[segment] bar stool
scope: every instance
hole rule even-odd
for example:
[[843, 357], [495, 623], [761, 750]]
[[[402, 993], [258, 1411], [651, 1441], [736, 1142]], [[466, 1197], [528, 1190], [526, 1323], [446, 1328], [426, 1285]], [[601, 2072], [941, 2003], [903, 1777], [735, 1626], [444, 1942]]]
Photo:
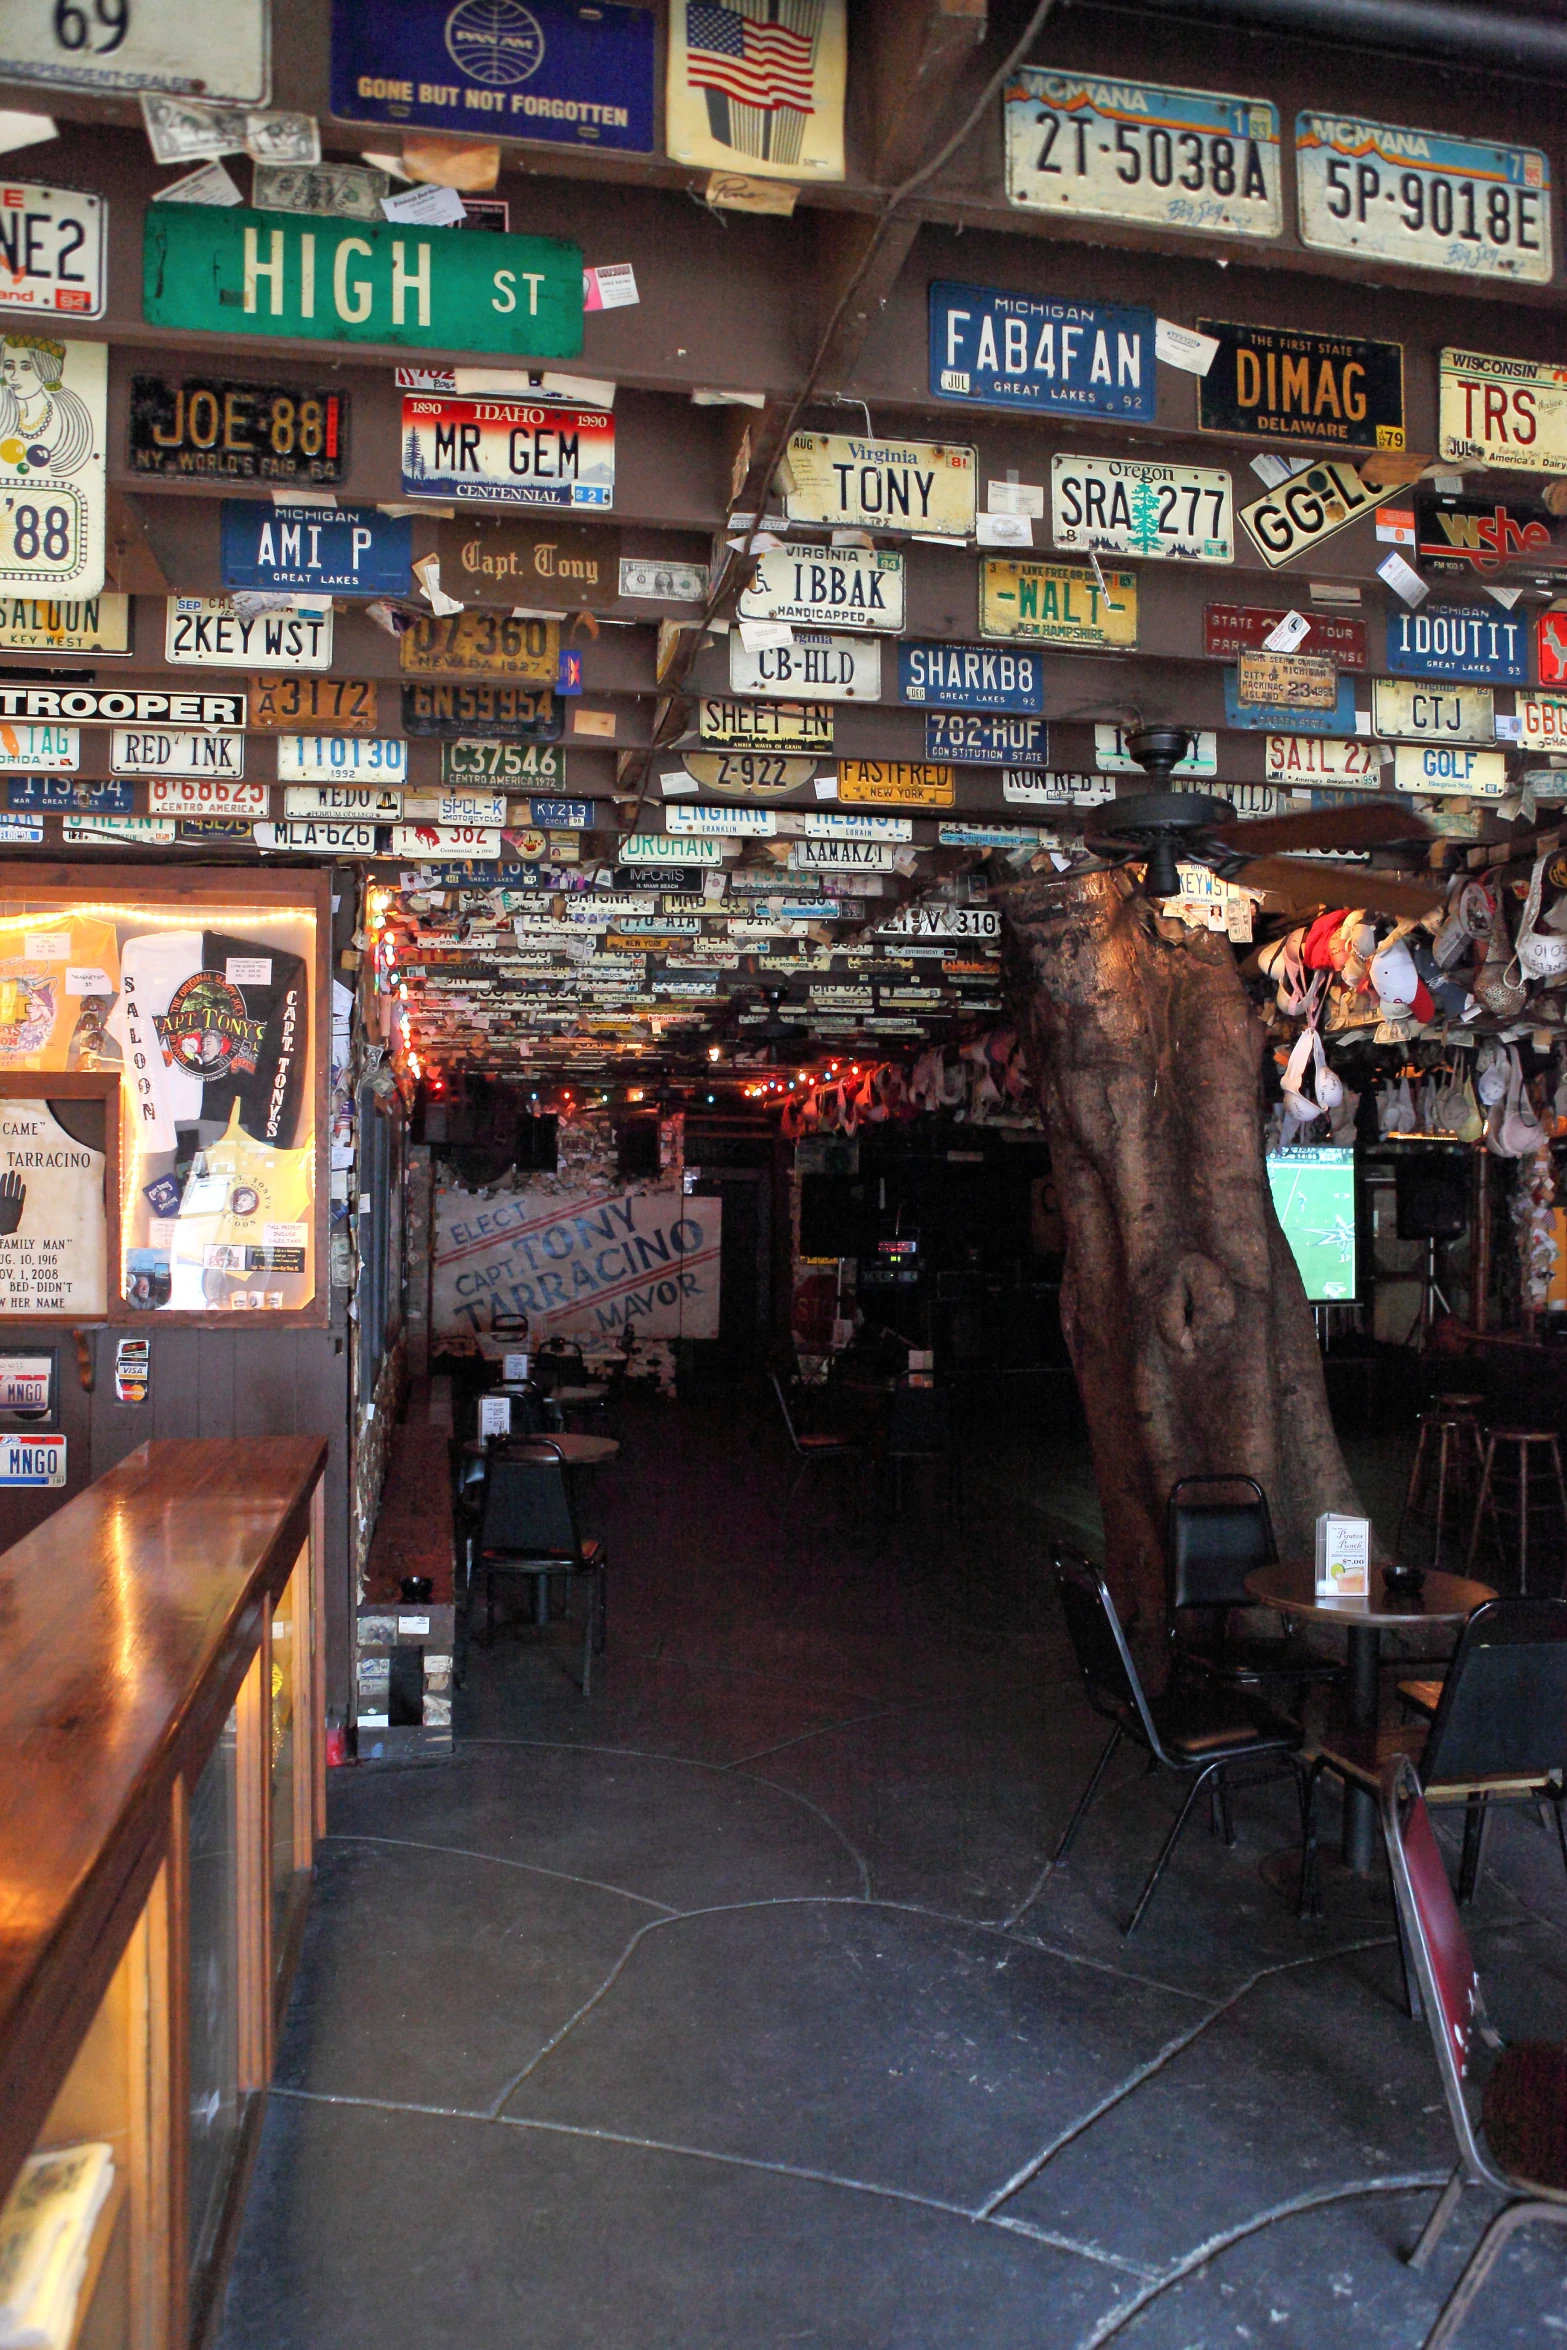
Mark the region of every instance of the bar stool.
[[1445, 1398], [1419, 1415], [1417, 1448], [1395, 1541], [1395, 1554], [1402, 1556], [1406, 1523], [1431, 1522], [1434, 1489], [1434, 1537], [1431, 1568], [1441, 1569], [1443, 1540], [1450, 1507], [1456, 1510], [1478, 1492], [1484, 1473], [1485, 1457], [1481, 1428], [1471, 1406], [1478, 1398]]
[[[1483, 1470], [1466, 1559], [1465, 1573], [1472, 1569], [1484, 1514], [1489, 1511], [1492, 1531], [1504, 1564], [1508, 1556], [1500, 1522], [1502, 1509], [1516, 1522], [1518, 1594], [1527, 1595], [1531, 1514], [1554, 1510], [1559, 1513], [1563, 1563], [1567, 1565], [1567, 1491], [1556, 1433], [1516, 1427], [1492, 1428], [1485, 1447]], [[1497, 1447], [1516, 1447], [1516, 1501], [1499, 1504], [1508, 1467], [1505, 1451], [1498, 1473]], [[1545, 1453], [1536, 1470], [1536, 1492], [1531, 1495], [1530, 1478], [1531, 1451], [1539, 1446]]]

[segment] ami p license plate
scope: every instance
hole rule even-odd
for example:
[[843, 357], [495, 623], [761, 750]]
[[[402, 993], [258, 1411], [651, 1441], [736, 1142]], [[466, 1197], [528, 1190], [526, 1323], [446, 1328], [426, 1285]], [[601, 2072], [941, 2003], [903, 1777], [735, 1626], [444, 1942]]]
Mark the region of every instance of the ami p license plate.
[[1008, 200], [1018, 206], [1214, 235], [1277, 236], [1283, 228], [1279, 115], [1273, 104], [1259, 98], [1091, 78], [1030, 66], [1010, 80], [1004, 92]]
[[1296, 152], [1300, 237], [1306, 246], [1437, 271], [1546, 285], [1553, 276], [1549, 163], [1541, 150], [1469, 141], [1427, 130], [1305, 111], [1296, 118]]
[[470, 399], [407, 395], [402, 404], [402, 484], [404, 496], [540, 507], [607, 509], [614, 503], [615, 429], [613, 413], [483, 398]]

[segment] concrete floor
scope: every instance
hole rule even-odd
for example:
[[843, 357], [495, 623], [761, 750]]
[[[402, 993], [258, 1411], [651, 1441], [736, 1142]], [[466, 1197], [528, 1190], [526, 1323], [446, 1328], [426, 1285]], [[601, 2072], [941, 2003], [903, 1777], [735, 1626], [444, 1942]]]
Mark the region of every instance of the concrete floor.
[[[1401, 2013], [1389, 1913], [1302, 1927], [1259, 1881], [1257, 1861], [1293, 1836], [1287, 1787], [1242, 1796], [1233, 1851], [1195, 1822], [1137, 1938], [1117, 1932], [1177, 1798], [1123, 1756], [1064, 1870], [1046, 1861], [1099, 1743], [1043, 1573], [1051, 1516], [1092, 1532], [1093, 1490], [1065, 1399], [1019, 1387], [983, 1414], [960, 1532], [918, 1493], [881, 1553], [819, 1493], [779, 1530], [786, 1457], [768, 1420], [647, 1406], [594, 1497], [613, 1555], [609, 1650], [591, 1703], [574, 1689], [575, 1645], [509, 1641], [474, 1659], [450, 1766], [335, 1773], [319, 1885], [226, 2311], [221, 2350], [969, 2350], [1184, 2350], [1240, 2342], [1296, 2350], [1418, 2345], [1492, 2204], [1476, 2191], [1425, 2278], [1399, 2262], [1454, 2154], [1427, 2032]], [[1492, 2012], [1508, 2036], [1567, 2036], [1567, 1884], [1551, 1839], [1525, 1814], [1504, 1824], [1470, 1928]], [[1471, 2350], [1567, 2342], [1567, 2255], [1545, 2230], [1516, 2240], [1462, 2337]]]

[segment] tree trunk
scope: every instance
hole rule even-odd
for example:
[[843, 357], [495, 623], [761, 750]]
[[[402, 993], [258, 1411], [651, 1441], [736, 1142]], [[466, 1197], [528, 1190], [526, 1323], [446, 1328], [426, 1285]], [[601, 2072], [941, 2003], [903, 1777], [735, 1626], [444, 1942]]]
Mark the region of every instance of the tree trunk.
[[1359, 1508], [1330, 1420], [1310, 1306], [1272, 1205], [1261, 1142], [1261, 1034], [1224, 936], [1165, 924], [1120, 875], [1100, 872], [1063, 879], [1027, 879], [1001, 888], [1012, 1003], [1046, 1123], [1068, 1246], [1061, 1317], [1088, 1423], [1105, 1524], [1107, 1577], [1124, 1616], [1137, 1610], [1141, 1645], [1151, 1651], [1164, 1623], [1163, 1517], [1169, 1486], [1183, 1474], [1235, 1471], [1258, 1478], [1268, 1496], [1282, 1557], [1311, 1557], [1318, 1512]]

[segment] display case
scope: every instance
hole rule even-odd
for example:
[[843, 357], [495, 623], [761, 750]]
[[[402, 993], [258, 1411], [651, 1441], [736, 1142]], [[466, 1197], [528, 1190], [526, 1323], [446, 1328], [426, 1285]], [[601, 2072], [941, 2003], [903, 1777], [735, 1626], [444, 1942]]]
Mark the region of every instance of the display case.
[[0, 2328], [38, 2327], [43, 2339], [89, 2350], [178, 2350], [206, 2339], [216, 2311], [264, 2103], [276, 2030], [298, 1946], [323, 1806], [321, 1440], [289, 1437], [263, 1445], [213, 1440], [146, 1444], [0, 1559], [0, 1581], [12, 1596], [0, 1624], [0, 1868], [11, 1924], [0, 1948]]

